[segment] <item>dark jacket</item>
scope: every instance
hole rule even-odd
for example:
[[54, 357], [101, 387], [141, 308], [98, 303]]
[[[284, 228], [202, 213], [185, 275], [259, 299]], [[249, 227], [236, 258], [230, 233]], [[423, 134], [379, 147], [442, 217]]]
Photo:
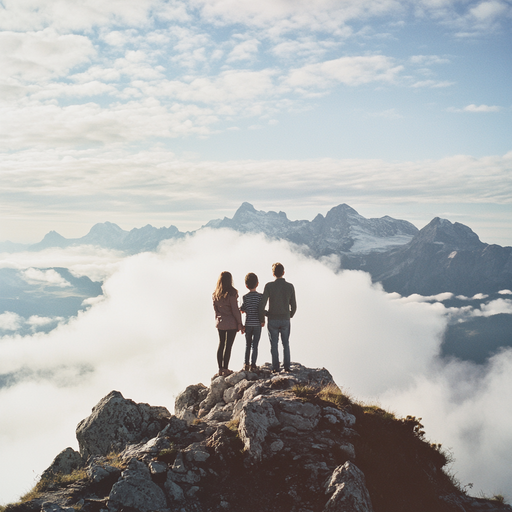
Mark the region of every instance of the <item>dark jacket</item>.
[[276, 319], [281, 319], [285, 320], [293, 317], [297, 309], [294, 286], [283, 278], [277, 278], [275, 281], [267, 283], [264, 289], [263, 296], [259, 305], [259, 318], [262, 323], [265, 318], [265, 308], [268, 300], [269, 302], [269, 307], [267, 315], [269, 320]]

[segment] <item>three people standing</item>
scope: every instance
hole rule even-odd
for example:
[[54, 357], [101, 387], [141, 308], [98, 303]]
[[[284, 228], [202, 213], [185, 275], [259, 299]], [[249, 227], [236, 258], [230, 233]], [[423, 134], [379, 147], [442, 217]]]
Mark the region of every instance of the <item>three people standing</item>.
[[[219, 346], [217, 352], [219, 371], [218, 375], [226, 376], [233, 372], [228, 367], [232, 346], [238, 329], [246, 333], [246, 346], [244, 370], [257, 370], [256, 361], [258, 353], [258, 344], [261, 333], [261, 329], [265, 324], [265, 316], [268, 316], [268, 330], [271, 347], [272, 365], [272, 370], [275, 374], [280, 371], [279, 353], [279, 335], [283, 346], [283, 363], [284, 371], [291, 371], [291, 362], [289, 342], [290, 330], [290, 319], [294, 316], [297, 307], [294, 286], [284, 279], [284, 266], [280, 263], [276, 263], [271, 267], [276, 280], [265, 284], [263, 295], [257, 292], [258, 280], [257, 276], [252, 273], [246, 275], [246, 285], [250, 292], [244, 296], [242, 306], [238, 309], [238, 292], [233, 286], [231, 273], [227, 272], [222, 272], [218, 280], [216, 289], [213, 295], [213, 305], [215, 312], [216, 326], [219, 332]], [[247, 315], [245, 328], [242, 324], [240, 310]], [[269, 305], [268, 313], [265, 309], [268, 301]]]

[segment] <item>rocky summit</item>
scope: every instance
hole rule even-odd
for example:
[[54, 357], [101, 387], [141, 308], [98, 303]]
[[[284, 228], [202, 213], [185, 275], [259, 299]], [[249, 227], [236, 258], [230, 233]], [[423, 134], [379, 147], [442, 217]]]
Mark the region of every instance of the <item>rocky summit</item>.
[[165, 408], [136, 403], [113, 390], [94, 407], [90, 416], [79, 423], [76, 433], [80, 452], [67, 448], [57, 456], [34, 489], [17, 503], [6, 506], [5, 512], [151, 512], [267, 511], [320, 512], [428, 512], [512, 511], [499, 496], [489, 500], [469, 497], [442, 469], [448, 461], [440, 446], [426, 442], [420, 421], [412, 416], [401, 420], [377, 407], [361, 405], [343, 394], [326, 369], [313, 369], [294, 363], [290, 373], [272, 374], [268, 363], [255, 372], [242, 371], [213, 378], [209, 387], [199, 384], [189, 386], [176, 398], [174, 416]]

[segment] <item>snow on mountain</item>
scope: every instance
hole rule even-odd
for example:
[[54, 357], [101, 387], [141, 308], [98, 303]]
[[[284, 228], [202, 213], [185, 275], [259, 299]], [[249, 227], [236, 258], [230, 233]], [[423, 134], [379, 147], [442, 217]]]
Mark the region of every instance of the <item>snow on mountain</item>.
[[356, 210], [345, 204], [334, 207], [324, 216], [319, 214], [311, 221], [304, 220], [290, 221], [284, 212], [269, 212], [257, 211], [251, 204], [244, 202], [236, 212], [232, 219], [227, 218], [211, 221], [203, 227], [218, 228], [229, 228], [243, 233], [252, 232], [261, 232], [272, 238], [285, 239], [297, 244], [309, 247], [315, 256], [320, 256], [334, 253], [363, 254], [374, 251], [385, 251], [391, 248], [408, 243], [419, 230], [408, 221], [394, 219], [388, 216], [377, 219], [367, 219], [359, 214]]

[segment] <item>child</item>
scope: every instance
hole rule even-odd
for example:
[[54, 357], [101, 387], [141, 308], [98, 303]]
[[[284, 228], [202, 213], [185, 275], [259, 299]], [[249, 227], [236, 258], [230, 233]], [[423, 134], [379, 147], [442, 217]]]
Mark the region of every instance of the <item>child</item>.
[[215, 313], [215, 324], [218, 330], [219, 338], [219, 344], [217, 352], [217, 357], [219, 369], [217, 376], [227, 376], [233, 373], [228, 367], [231, 354], [231, 350], [237, 331], [242, 330], [243, 328], [240, 312], [238, 306], [238, 293], [233, 285], [232, 276], [230, 272], [225, 271], [220, 274], [213, 296], [213, 305]]
[[[266, 324], [264, 321], [260, 323], [258, 314], [259, 304], [263, 295], [256, 291], [258, 284], [258, 277], [253, 273], [248, 273], [245, 278], [246, 287], [251, 291], [243, 296], [243, 301], [240, 310], [246, 314], [245, 325], [242, 329], [242, 333], [245, 333], [246, 339], [245, 363], [243, 368], [244, 372], [249, 370], [254, 371], [258, 369], [256, 363], [258, 352], [258, 344], [260, 339], [262, 327]], [[251, 351], [252, 347], [252, 356], [250, 359]]]

